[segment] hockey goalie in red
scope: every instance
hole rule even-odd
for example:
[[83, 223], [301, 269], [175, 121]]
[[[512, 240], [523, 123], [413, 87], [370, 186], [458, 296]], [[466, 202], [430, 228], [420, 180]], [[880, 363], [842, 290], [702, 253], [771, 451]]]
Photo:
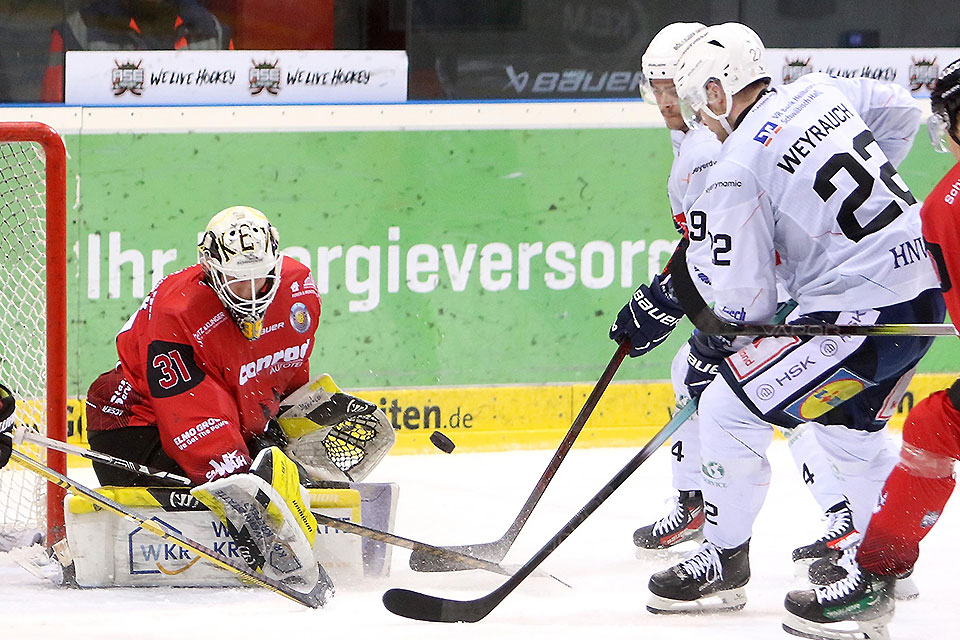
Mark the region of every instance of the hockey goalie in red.
[[[893, 617], [895, 579], [911, 573], [919, 555], [919, 543], [934, 526], [955, 487], [954, 465], [960, 457], [960, 378], [949, 388], [932, 394], [913, 407], [904, 424], [900, 460], [886, 480], [879, 501], [859, 547], [853, 547], [840, 562], [842, 579], [828, 586], [789, 593], [784, 604], [788, 612], [783, 629], [806, 638], [889, 638], [885, 624]], [[947, 307], [954, 325], [960, 327], [960, 161], [960, 59], [943, 69], [931, 94], [932, 114], [928, 122], [933, 146], [939, 151], [952, 153], [957, 162], [933, 189], [921, 208], [922, 230], [928, 254], [936, 266]], [[841, 632], [842, 625], [856, 624], [855, 630]]]
[[[153, 444], [150, 431], [156, 430], [162, 450], [197, 484], [249, 469], [253, 457], [247, 443], [264, 433], [269, 418], [277, 416], [280, 400], [309, 381], [309, 357], [313, 349], [322, 303], [306, 266], [279, 253], [277, 231], [258, 210], [234, 206], [211, 219], [199, 248], [200, 263], [163, 278], [116, 337], [121, 369], [102, 375], [89, 394], [92, 403], [115, 406], [117, 402], [96, 403], [101, 391], [127, 396], [128, 423], [107, 417], [115, 414], [91, 411], [89, 429], [92, 448], [167, 468], [158, 452], [150, 452], [144, 461], [138, 449]], [[117, 473], [98, 468], [102, 480], [115, 485]], [[137, 426], [149, 426], [145, 434], [133, 436]], [[109, 433], [122, 426], [127, 433]], [[129, 450], [130, 441], [136, 442], [137, 450]]]
[[[223, 520], [238, 546], [240, 555], [255, 569], [283, 582], [323, 604], [333, 585], [314, 557], [316, 526], [296, 463], [281, 449], [291, 442], [275, 422], [283, 399], [310, 387], [309, 358], [314, 346], [321, 301], [307, 267], [280, 254], [278, 232], [260, 211], [239, 205], [217, 213], [208, 224], [198, 249], [200, 263], [164, 278], [117, 335], [119, 367], [98, 377], [88, 392], [88, 436], [92, 449], [163, 470], [184, 473], [198, 485], [190, 492]], [[131, 474], [95, 464], [101, 484], [149, 484]]]

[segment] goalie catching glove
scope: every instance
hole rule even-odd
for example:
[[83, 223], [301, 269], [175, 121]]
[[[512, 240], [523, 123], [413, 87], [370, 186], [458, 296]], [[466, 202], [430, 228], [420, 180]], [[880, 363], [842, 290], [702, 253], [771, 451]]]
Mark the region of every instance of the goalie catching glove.
[[211, 510], [225, 525], [240, 554], [250, 567], [266, 576], [284, 583], [295, 590], [308, 595], [321, 607], [333, 593], [334, 587], [331, 579], [315, 558], [313, 547], [317, 533], [317, 522], [310, 510], [309, 498], [302, 487], [296, 466], [278, 447], [270, 447], [261, 451], [254, 460], [249, 471], [220, 478], [191, 489], [191, 494]]
[[631, 346], [629, 354], [633, 358], [646, 354], [665, 340], [676, 326], [683, 315], [683, 310], [674, 298], [669, 275], [658, 274], [651, 282], [650, 286], [641, 285], [618, 314], [616, 322], [611, 326], [609, 333], [610, 340], [619, 341], [624, 337], [629, 338]]
[[288, 441], [284, 447], [284, 452], [305, 470], [312, 480], [322, 481], [359, 482], [365, 478], [387, 453], [395, 442], [394, 428], [384, 413], [372, 403], [343, 393], [328, 374], [323, 374], [282, 400], [277, 421]]
[[8, 462], [12, 451], [12, 437], [15, 424], [14, 418], [15, 404], [15, 399], [10, 390], [2, 384], [0, 384], [0, 468], [4, 467]]

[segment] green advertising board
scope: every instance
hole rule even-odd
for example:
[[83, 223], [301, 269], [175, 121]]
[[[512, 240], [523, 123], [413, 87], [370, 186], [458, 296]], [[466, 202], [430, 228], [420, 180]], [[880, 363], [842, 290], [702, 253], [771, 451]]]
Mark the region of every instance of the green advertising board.
[[[291, 126], [279, 110], [262, 116], [254, 127], [203, 127], [165, 111], [167, 126], [73, 132], [67, 135], [70, 182], [70, 282], [69, 295], [70, 395], [82, 396], [95, 376], [115, 363], [114, 335], [159, 277], [196, 262], [196, 238], [214, 212], [237, 203], [262, 209], [279, 229], [283, 250], [310, 266], [323, 295], [323, 312], [311, 369], [330, 372], [346, 388], [528, 384], [594, 380], [614, 349], [606, 336], [609, 325], [634, 288], [661, 269], [677, 240], [664, 187], [673, 155], [667, 131], [647, 112], [638, 126], [578, 122], [576, 107], [567, 107], [570, 121], [564, 126], [522, 121], [509, 127], [430, 126], [431, 114], [420, 113], [418, 124], [329, 127], [320, 108]], [[918, 196], [924, 196], [951, 164], [920, 139], [900, 171]], [[658, 350], [624, 365], [618, 380], [668, 379], [671, 358], [690, 330], [686, 323]], [[957, 340], [941, 340], [920, 367], [923, 372], [957, 371]]]

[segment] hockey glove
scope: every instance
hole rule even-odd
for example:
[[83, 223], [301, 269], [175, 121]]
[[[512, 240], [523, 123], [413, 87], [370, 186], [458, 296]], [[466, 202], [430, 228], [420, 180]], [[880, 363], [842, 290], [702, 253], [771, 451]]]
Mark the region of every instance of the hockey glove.
[[727, 342], [722, 338], [715, 336], [708, 336], [696, 330], [688, 341], [690, 349], [687, 359], [688, 367], [684, 381], [691, 399], [698, 399], [704, 390], [713, 380], [719, 372], [720, 363], [732, 352], [727, 346]]
[[4, 467], [8, 462], [11, 455], [12, 447], [12, 439], [14, 424], [15, 398], [7, 387], [0, 383], [0, 468]]
[[637, 289], [630, 300], [620, 311], [615, 322], [610, 328], [609, 335], [611, 340], [618, 341], [623, 337], [629, 338], [631, 346], [629, 356], [634, 357], [646, 354], [665, 340], [683, 315], [683, 310], [673, 297], [669, 275], [659, 274], [653, 278], [650, 286], [642, 285]]

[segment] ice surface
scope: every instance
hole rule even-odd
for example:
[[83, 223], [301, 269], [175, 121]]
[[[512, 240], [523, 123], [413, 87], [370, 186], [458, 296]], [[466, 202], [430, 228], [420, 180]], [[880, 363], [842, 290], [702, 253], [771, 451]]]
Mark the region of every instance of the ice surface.
[[[54, 638], [104, 640], [109, 638], [183, 640], [196, 638], [285, 640], [337, 637], [401, 640], [497, 638], [507, 640], [603, 638], [693, 640], [790, 638], [780, 629], [783, 596], [788, 589], [800, 587], [789, 558], [790, 550], [819, 536], [824, 526], [817, 508], [799, 478], [783, 442], [776, 441], [769, 452], [775, 472], [766, 503], [755, 527], [751, 550], [752, 579], [747, 588], [748, 604], [742, 612], [707, 616], [656, 616], [645, 611], [649, 574], [669, 565], [677, 553], [659, 553], [637, 560], [631, 538], [633, 530], [666, 512], [670, 490], [668, 450], [661, 450], [549, 557], [542, 567], [572, 585], [571, 590], [547, 578], [529, 578], [480, 623], [451, 625], [418, 622], [396, 617], [384, 609], [379, 598], [388, 587], [401, 587], [467, 600], [486, 594], [501, 583], [502, 576], [476, 571], [448, 574], [420, 574], [407, 568], [408, 551], [396, 548], [391, 577], [373, 582], [339, 585], [335, 598], [323, 610], [308, 610], [268, 591], [251, 588], [225, 589], [175, 589], [169, 588], [64, 590], [45, 584], [0, 553], [0, 627], [4, 638], [23, 640]], [[396, 532], [434, 545], [496, 541], [512, 521], [554, 452], [552, 451], [387, 457], [369, 480], [397, 482], [401, 487]], [[916, 601], [900, 603], [890, 630], [894, 640], [958, 637], [953, 578], [960, 569], [953, 542], [960, 540], [960, 507], [948, 506], [939, 524], [922, 544], [922, 555], [914, 576], [922, 594]], [[519, 566], [528, 559], [631, 458], [632, 449], [573, 449], [505, 561]]]

